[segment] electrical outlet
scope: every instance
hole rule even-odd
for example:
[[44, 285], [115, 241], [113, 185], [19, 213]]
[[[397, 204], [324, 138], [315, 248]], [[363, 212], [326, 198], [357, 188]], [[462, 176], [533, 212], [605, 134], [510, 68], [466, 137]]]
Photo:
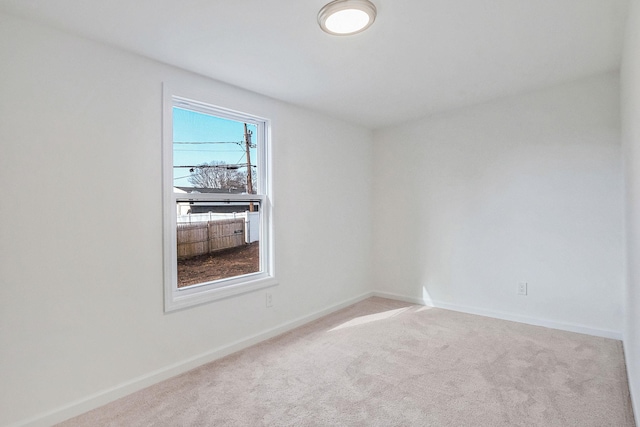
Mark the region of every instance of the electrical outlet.
[[519, 282], [518, 285], [518, 295], [527, 295], [527, 282]]
[[266, 307], [271, 307], [273, 306], [273, 302], [272, 293], [268, 292], [266, 294]]

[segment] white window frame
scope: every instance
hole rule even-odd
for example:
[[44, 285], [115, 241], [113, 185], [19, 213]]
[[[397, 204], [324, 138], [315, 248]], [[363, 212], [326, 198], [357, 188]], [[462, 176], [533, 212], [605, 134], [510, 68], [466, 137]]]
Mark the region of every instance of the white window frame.
[[[204, 102], [177, 95], [165, 84], [163, 92], [163, 244], [165, 312], [177, 310], [277, 285], [274, 273], [273, 253], [274, 253], [271, 191], [270, 120], [220, 107]], [[196, 201], [229, 202], [239, 201], [246, 202], [259, 202], [260, 222], [260, 272], [233, 277], [181, 288], [177, 288], [177, 239], [176, 234], [177, 214], [176, 203], [184, 199]], [[189, 194], [174, 193], [173, 170], [173, 107], [182, 108], [237, 121], [256, 125], [255, 142], [258, 146], [257, 155], [257, 194], [227, 194], [223, 193]]]

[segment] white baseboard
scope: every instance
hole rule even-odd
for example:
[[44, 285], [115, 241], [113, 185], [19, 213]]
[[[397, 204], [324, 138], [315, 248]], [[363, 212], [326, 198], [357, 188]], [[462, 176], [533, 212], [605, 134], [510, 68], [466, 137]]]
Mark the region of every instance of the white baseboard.
[[224, 346], [213, 349], [207, 352], [143, 375], [109, 389], [104, 390], [50, 411], [8, 426], [6, 427], [41, 427], [50, 426], [99, 407], [147, 387], [221, 358], [238, 351], [279, 335], [372, 296], [372, 292], [368, 292], [298, 318]]
[[[630, 396], [631, 406], [636, 420], [640, 420], [640, 389], [636, 389], [636, 383], [634, 380], [636, 375], [636, 364], [632, 363], [633, 359], [630, 354], [627, 346], [623, 345], [623, 347], [627, 368], [627, 378]], [[625, 339], [623, 342], [628, 338], [625, 335]]]
[[290, 321], [248, 337], [138, 377], [114, 387], [94, 394], [47, 412], [8, 426], [9, 427], [43, 427], [55, 424], [106, 404], [157, 383], [223, 357], [271, 338], [370, 297], [375, 296], [472, 314], [556, 329], [621, 340], [623, 335], [619, 332], [597, 329], [580, 325], [552, 321], [513, 314], [451, 304], [433, 300], [379, 291], [375, 291], [362, 294], [326, 308]]
[[544, 319], [531, 317], [510, 313], [496, 311], [479, 308], [447, 303], [435, 300], [408, 296], [386, 292], [377, 291], [373, 291], [371, 295], [375, 296], [419, 304], [471, 314], [484, 316], [538, 326], [601, 337], [622, 340], [622, 332], [595, 328], [578, 324], [560, 322]]

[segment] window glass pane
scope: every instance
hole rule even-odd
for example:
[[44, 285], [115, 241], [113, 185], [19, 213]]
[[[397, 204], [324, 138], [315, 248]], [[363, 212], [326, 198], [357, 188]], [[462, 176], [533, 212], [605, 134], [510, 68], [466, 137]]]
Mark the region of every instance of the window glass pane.
[[272, 286], [278, 283], [273, 274], [272, 208], [269, 197], [270, 191], [269, 120], [176, 95], [165, 84], [163, 96], [163, 236], [165, 311], [171, 311]]
[[255, 124], [238, 121], [173, 106], [173, 178], [174, 192], [179, 193], [203, 192], [256, 194], [258, 186], [257, 179], [259, 175], [257, 168], [257, 128]]
[[190, 201], [181, 198], [177, 202], [177, 268], [178, 288], [260, 272], [260, 210], [259, 201], [250, 202], [242, 201], [236, 202]]

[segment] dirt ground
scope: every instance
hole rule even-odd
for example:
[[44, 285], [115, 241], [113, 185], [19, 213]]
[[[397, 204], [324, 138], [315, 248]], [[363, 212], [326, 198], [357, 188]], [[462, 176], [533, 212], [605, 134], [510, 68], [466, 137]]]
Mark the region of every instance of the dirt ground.
[[178, 261], [178, 288], [182, 287], [205, 282], [251, 273], [259, 271], [259, 242], [255, 242], [247, 245], [215, 253]]

